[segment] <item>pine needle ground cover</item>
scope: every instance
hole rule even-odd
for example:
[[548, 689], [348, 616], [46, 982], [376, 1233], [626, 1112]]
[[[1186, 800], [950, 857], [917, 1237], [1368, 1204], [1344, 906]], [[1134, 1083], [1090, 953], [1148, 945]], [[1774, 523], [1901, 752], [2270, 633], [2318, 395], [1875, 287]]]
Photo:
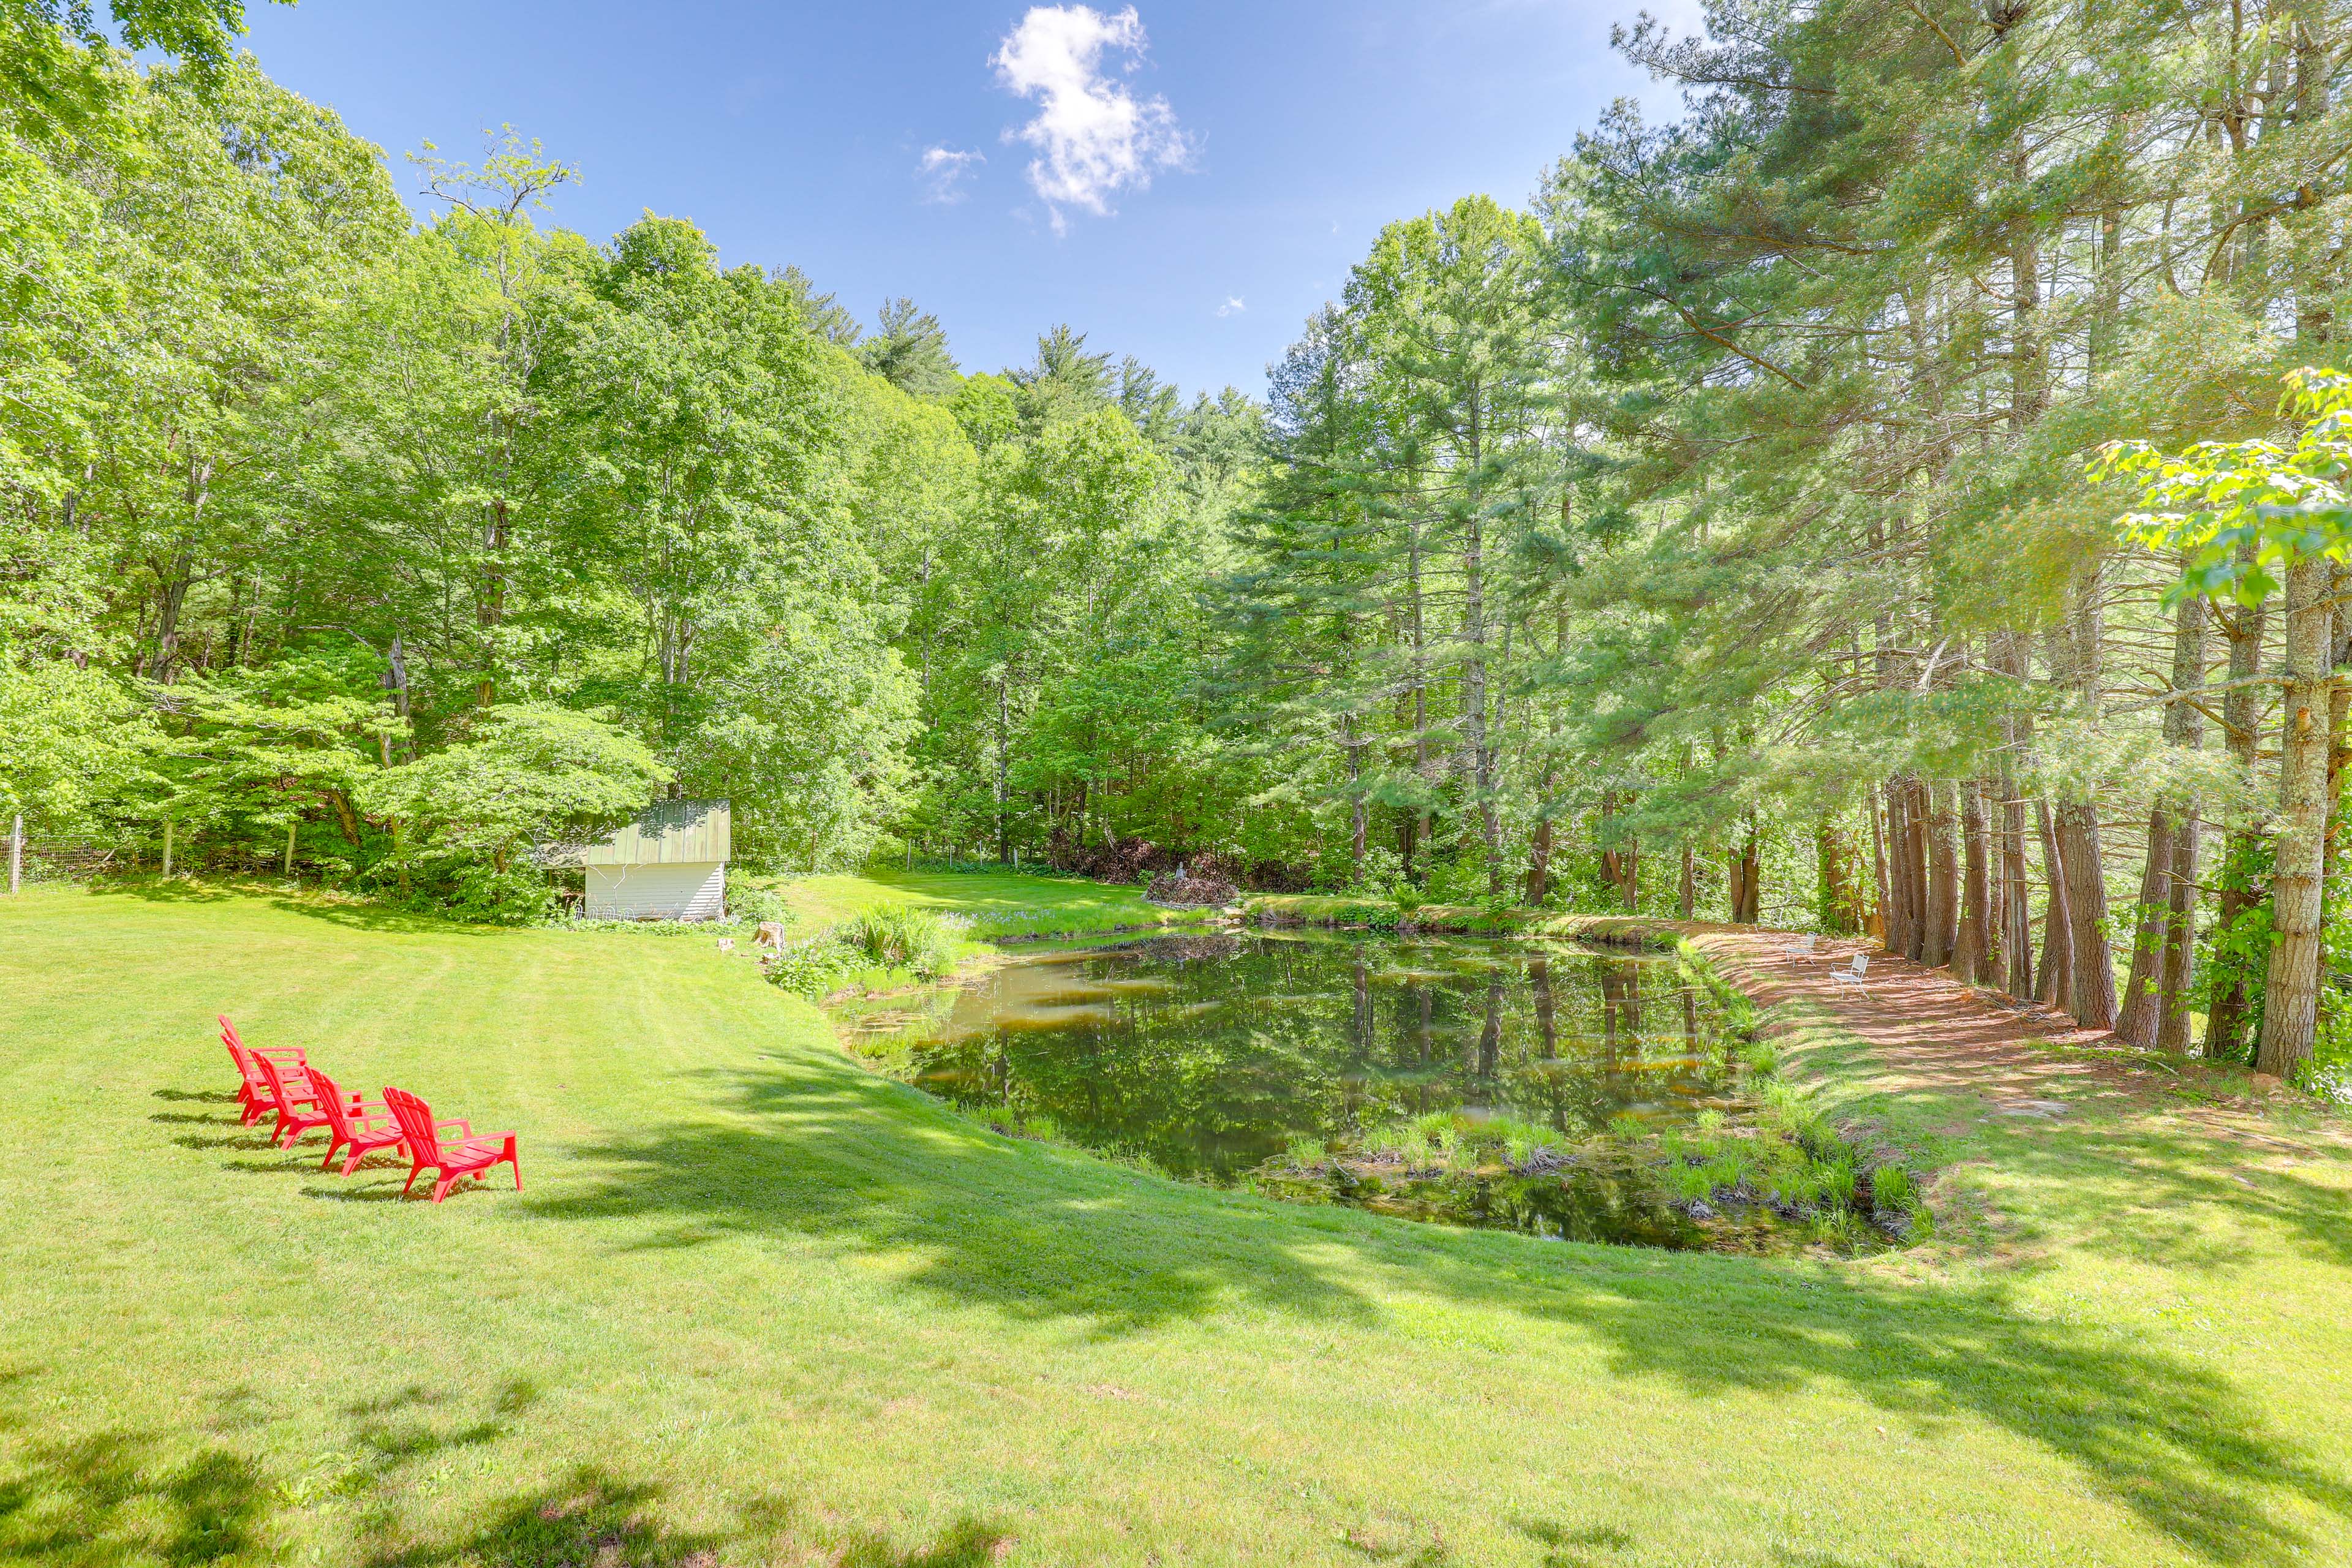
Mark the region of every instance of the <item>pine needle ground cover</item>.
[[[1001, 1138], [847, 1061], [821, 1014], [696, 940], [454, 927], [292, 898], [36, 891], [0, 904], [0, 1558], [42, 1564], [835, 1563], [2114, 1564], [2328, 1563], [2352, 1559], [2351, 1159], [2336, 1123], [2085, 1092], [2052, 1119], [1999, 1117], [1982, 1087], [1886, 1067], [1872, 1041], [1805, 1012], [1790, 1047], [1842, 1113], [1870, 1114], [1945, 1162], [1943, 1249], [1843, 1263], [1638, 1252], [1442, 1229], [1192, 1187], [1054, 1147]], [[443, 1114], [520, 1131], [526, 1188], [404, 1204], [389, 1161], [342, 1181], [236, 1127], [215, 1011], [258, 1044], [302, 1044], [352, 1084], [414, 1087]]]

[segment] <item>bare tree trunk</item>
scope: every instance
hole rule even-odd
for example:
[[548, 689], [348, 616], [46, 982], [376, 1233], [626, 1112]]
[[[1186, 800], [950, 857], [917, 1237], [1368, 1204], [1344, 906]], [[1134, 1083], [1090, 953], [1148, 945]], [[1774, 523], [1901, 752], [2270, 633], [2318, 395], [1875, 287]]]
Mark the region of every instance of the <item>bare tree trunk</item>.
[[1696, 919], [1696, 855], [1692, 842], [1685, 837], [1680, 847], [1679, 909], [1680, 918], [1686, 921]]
[[2272, 894], [2275, 939], [2266, 979], [2263, 1026], [2256, 1059], [2257, 1070], [2290, 1079], [2310, 1056], [2315, 1037], [2326, 824], [2334, 613], [2327, 595], [2334, 578], [2330, 562], [2315, 556], [2299, 562], [2289, 571], [2285, 597], [2284, 698], [2281, 728], [2280, 811], [2275, 832]]

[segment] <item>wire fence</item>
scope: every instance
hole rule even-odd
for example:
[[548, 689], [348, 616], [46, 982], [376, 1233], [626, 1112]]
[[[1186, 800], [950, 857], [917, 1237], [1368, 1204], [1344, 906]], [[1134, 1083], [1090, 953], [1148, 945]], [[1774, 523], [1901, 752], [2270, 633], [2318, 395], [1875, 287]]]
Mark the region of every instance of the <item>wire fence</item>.
[[[24, 883], [83, 883], [125, 868], [126, 853], [118, 844], [93, 837], [26, 834], [21, 847], [21, 877]], [[5, 832], [0, 834], [0, 847], [6, 843]]]

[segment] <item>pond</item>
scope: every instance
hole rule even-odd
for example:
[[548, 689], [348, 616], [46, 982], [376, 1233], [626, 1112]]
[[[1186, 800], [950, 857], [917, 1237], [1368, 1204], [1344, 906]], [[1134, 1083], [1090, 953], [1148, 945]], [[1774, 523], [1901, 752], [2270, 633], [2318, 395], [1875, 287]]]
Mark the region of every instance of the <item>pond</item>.
[[1720, 1008], [1673, 957], [1571, 944], [1282, 931], [1171, 937], [1022, 958], [963, 984], [849, 1005], [835, 1017], [853, 1053], [1014, 1133], [1053, 1137], [1187, 1177], [1309, 1201], [1349, 1204], [1411, 1217], [1590, 1240], [1754, 1250], [1823, 1237], [1814, 1221], [1826, 1206], [1802, 1150], [1778, 1163], [1804, 1171], [1780, 1181]]

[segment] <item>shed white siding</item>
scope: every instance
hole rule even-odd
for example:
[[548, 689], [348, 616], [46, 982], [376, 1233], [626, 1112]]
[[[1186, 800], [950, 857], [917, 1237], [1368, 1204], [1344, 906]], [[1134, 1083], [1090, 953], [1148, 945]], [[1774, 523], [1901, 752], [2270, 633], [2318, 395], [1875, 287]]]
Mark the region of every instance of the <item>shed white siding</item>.
[[627, 866], [586, 866], [584, 914], [591, 919], [661, 919], [711, 921], [723, 917], [724, 862], [691, 862]]

